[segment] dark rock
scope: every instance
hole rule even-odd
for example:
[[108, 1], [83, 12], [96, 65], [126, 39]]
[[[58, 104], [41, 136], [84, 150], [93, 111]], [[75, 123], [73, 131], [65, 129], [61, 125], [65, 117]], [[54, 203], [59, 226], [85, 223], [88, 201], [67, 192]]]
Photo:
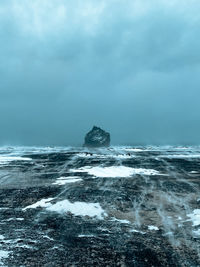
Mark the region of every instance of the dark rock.
[[110, 144], [110, 134], [107, 132], [98, 127], [94, 126], [92, 130], [86, 134], [85, 139], [85, 141], [84, 146], [91, 147], [108, 147]]

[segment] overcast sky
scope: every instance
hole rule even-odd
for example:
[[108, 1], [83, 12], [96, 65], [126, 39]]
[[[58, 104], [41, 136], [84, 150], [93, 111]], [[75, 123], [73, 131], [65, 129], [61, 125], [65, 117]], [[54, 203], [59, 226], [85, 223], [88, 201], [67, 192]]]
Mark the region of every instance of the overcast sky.
[[111, 133], [112, 144], [200, 144], [200, 0], [70, 0], [0, 0], [0, 141], [1, 145], [13, 144], [24, 145], [82, 145], [85, 133], [94, 125], [100, 126]]

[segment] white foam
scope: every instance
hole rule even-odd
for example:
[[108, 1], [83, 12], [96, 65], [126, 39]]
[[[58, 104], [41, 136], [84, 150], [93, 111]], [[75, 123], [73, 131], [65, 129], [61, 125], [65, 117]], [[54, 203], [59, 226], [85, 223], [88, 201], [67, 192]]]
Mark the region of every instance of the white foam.
[[32, 208], [43, 207], [47, 207], [51, 205], [51, 203], [47, 203], [54, 199], [55, 198], [46, 198], [48, 199], [43, 199], [37, 202], [22, 209], [23, 210], [29, 209]]
[[149, 226], [148, 227], [149, 230], [153, 230], [158, 231], [160, 229], [156, 226], [151, 225]]
[[4, 238], [4, 236], [0, 234], [0, 240], [3, 240]]
[[194, 222], [193, 223], [193, 227], [194, 226], [200, 225], [200, 209], [195, 209], [193, 212], [193, 213], [187, 215], [189, 218], [190, 216], [190, 221]]
[[75, 215], [78, 216], [83, 216], [96, 217], [99, 219], [103, 219], [103, 216], [107, 216], [107, 215], [103, 209], [101, 207], [99, 203], [93, 203], [77, 202], [73, 202], [73, 203], [67, 200], [63, 200], [58, 202], [57, 203], [47, 207], [47, 210], [57, 212], [59, 213], [70, 212]]
[[135, 174], [142, 175], [158, 175], [159, 173], [159, 172], [153, 169], [136, 168], [132, 168], [124, 166], [120, 166], [102, 167], [93, 167], [85, 166], [87, 167], [83, 167], [76, 170], [72, 170], [70, 171], [77, 172], [86, 172], [91, 175], [97, 177], [129, 177]]

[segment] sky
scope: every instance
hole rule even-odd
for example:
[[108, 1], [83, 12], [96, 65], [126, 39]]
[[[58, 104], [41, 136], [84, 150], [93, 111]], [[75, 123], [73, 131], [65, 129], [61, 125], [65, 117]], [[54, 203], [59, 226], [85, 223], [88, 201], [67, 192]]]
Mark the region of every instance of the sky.
[[123, 144], [147, 145], [154, 144], [200, 144], [200, 0], [58, 0], [0, 0], [0, 145], [81, 145], [85, 135], [95, 124], [110, 132], [112, 145]]

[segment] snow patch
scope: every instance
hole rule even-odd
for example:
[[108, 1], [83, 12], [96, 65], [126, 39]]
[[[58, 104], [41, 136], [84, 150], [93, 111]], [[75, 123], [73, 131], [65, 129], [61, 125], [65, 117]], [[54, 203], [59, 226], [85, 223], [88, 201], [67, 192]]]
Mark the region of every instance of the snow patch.
[[123, 150], [127, 151], [136, 152], [143, 152], [144, 150], [143, 149], [135, 148], [126, 148]]
[[67, 200], [62, 200], [64, 201], [60, 201], [55, 204], [48, 206], [47, 209], [48, 211], [52, 211], [60, 213], [69, 212], [70, 212], [76, 216], [83, 216], [96, 217], [99, 219], [103, 219], [103, 216], [107, 216], [107, 215], [103, 209], [101, 207], [99, 203], [93, 203], [77, 202], [73, 202], [73, 203]]
[[17, 221], [23, 221], [25, 219], [23, 218], [16, 218]]
[[8, 222], [11, 221], [21, 221], [25, 219], [23, 218], [10, 218], [5, 220], [3, 220]]
[[200, 229], [196, 230], [194, 230], [193, 233], [198, 236], [200, 236]]
[[46, 198], [48, 199], [43, 199], [37, 202], [22, 209], [23, 210], [29, 209], [32, 208], [43, 207], [47, 207], [51, 205], [51, 203], [47, 203], [54, 199], [55, 198]]
[[81, 234], [77, 236], [81, 238], [86, 237], [94, 237], [94, 235], [87, 235]]
[[67, 176], [63, 176], [56, 179], [58, 180], [62, 180], [71, 179], [76, 179], [74, 178], [78, 179], [80, 177], [78, 176], [69, 176], [65, 177]]
[[130, 224], [130, 221], [129, 221], [125, 219], [121, 219], [113, 218], [112, 221], [117, 221], [124, 224]]
[[83, 167], [76, 170], [71, 170], [69, 171], [76, 172], [86, 172], [91, 175], [97, 177], [108, 177], [112, 178], [123, 177], [130, 177], [130, 176], [138, 174], [139, 175], [158, 175], [159, 173], [159, 172], [153, 169], [136, 168], [132, 168], [124, 166], [120, 166], [102, 167], [93, 167], [85, 166], [87, 167]]
[[43, 238], [45, 238], [49, 240], [53, 241], [55, 240], [47, 235], [44, 235]]
[[173, 154], [169, 155], [171, 154], [168, 154], [159, 156], [157, 157], [161, 158], [170, 158], [168, 159], [172, 158], [170, 159], [176, 158], [174, 159], [178, 158], [177, 159], [181, 158], [179, 159], [190, 158], [200, 158], [200, 154]]
[[52, 184], [59, 185], [64, 185], [68, 183], [73, 183], [82, 181], [82, 179], [78, 177], [78, 178], [74, 176], [75, 177], [71, 176], [73, 177], [63, 177], [57, 178], [56, 182], [55, 182]]
[[8, 251], [0, 250], [0, 266], [4, 266], [2, 265], [3, 263], [1, 260], [5, 258], [8, 258], [9, 254], [9, 252]]
[[187, 217], [191, 217], [190, 218], [189, 220], [193, 222], [193, 226], [197, 226], [200, 225], [200, 209], [195, 209], [193, 212], [193, 213], [187, 215]]
[[126, 159], [136, 157], [133, 155], [122, 154], [118, 155], [115, 155], [111, 156], [112, 158], [121, 159]]
[[14, 156], [0, 156], [0, 164], [5, 164], [9, 162], [16, 161], [30, 161], [32, 160], [31, 158], [16, 156], [18, 157]]
[[173, 236], [173, 232], [170, 231], [164, 234], [162, 235], [165, 236]]
[[135, 229], [131, 229], [130, 232], [135, 233], [147, 234], [145, 233], [147, 232], [140, 231]]
[[124, 154], [104, 154], [88, 153], [79, 153], [78, 156], [84, 158], [94, 158], [105, 159], [109, 158], [124, 159], [136, 157], [134, 155]]
[[21, 248], [32, 249], [35, 247], [25, 244], [16, 244], [15, 247], [17, 248]]
[[158, 231], [160, 229], [156, 226], [151, 225], [149, 226], [148, 227], [149, 230], [153, 230]]

